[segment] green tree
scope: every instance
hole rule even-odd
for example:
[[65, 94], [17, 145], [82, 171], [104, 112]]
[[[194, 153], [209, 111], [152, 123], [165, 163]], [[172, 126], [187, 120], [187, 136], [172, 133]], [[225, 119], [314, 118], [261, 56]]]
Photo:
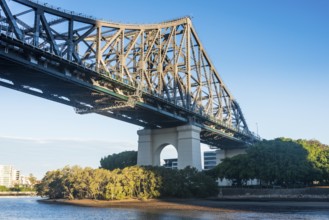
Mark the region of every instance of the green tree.
[[116, 169], [112, 171], [101, 169], [82, 168], [78, 166], [71, 167], [67, 166], [62, 169], [47, 172], [45, 176], [40, 183], [36, 185], [37, 192], [39, 196], [48, 197], [51, 199], [65, 198], [66, 199], [109, 199], [113, 200], [117, 199], [134, 198], [147, 199], [157, 197], [160, 195], [158, 191], [159, 183], [157, 177], [150, 171], [138, 166], [128, 167], [122, 170], [120, 169]]
[[106, 188], [111, 178], [111, 174], [110, 171], [103, 169], [96, 169], [91, 171], [89, 177], [90, 178], [88, 186], [89, 186], [89, 191], [92, 199], [100, 199], [98, 200], [106, 199], [106, 196], [105, 196], [107, 188]]
[[52, 171], [48, 171], [39, 184], [36, 185], [37, 194], [40, 196], [45, 197], [49, 197], [50, 199], [54, 199], [65, 198], [64, 196], [65, 190], [62, 181], [62, 171], [60, 170], [56, 170]]
[[321, 170], [321, 179], [323, 183], [328, 184], [329, 184], [329, 148], [328, 150], [324, 150], [319, 153], [316, 160], [319, 162], [318, 168]]
[[296, 142], [301, 145], [306, 149], [308, 153], [308, 157], [307, 158], [311, 163], [314, 171], [311, 176], [313, 181], [314, 180], [318, 181], [323, 184], [328, 184], [329, 182], [329, 146], [321, 143], [319, 141], [315, 140], [304, 140], [300, 139]]
[[6, 192], [10, 190], [5, 186], [0, 185], [0, 192]]
[[33, 176], [32, 172], [31, 175], [30, 173], [28, 179], [32, 188], [34, 187], [37, 182], [37, 178], [34, 176]]
[[[109, 180], [106, 186], [106, 191], [105, 195], [106, 199], [113, 200], [119, 200], [127, 198], [126, 194], [124, 190], [124, 186], [122, 184], [123, 175], [119, 169], [117, 169], [110, 172]], [[130, 166], [129, 169], [131, 168]], [[135, 197], [130, 197], [133, 198]]]
[[48, 197], [51, 199], [57, 199], [61, 198], [70, 199], [89, 199], [112, 200], [116, 200], [132, 198], [145, 199], [156, 198], [160, 196], [183, 197], [204, 197], [217, 195], [217, 186], [214, 180], [193, 168], [186, 168], [183, 170], [171, 170], [161, 167], [145, 167], [133, 166], [122, 169], [116, 169], [111, 171], [103, 169], [82, 168], [78, 166], [66, 166], [65, 168], [47, 172], [45, 176], [36, 187], [38, 196]]
[[246, 184], [248, 180], [253, 179], [256, 177], [255, 173], [255, 169], [253, 168], [252, 163], [248, 154], [242, 154], [231, 158], [227, 158], [223, 160], [221, 164], [213, 169], [213, 171], [208, 171], [217, 173], [217, 178], [223, 179], [225, 178], [231, 180], [235, 186], [242, 186]]
[[214, 179], [207, 175], [203, 172], [200, 172], [194, 168], [188, 167], [181, 170], [173, 170], [162, 167], [155, 167], [149, 166], [145, 168], [151, 171], [158, 177], [159, 190], [161, 197], [176, 197], [180, 198], [197, 197], [206, 197], [217, 196], [218, 192], [218, 188], [217, 184]]
[[108, 155], [107, 157], [101, 158], [100, 163], [102, 168], [109, 170], [120, 169], [131, 166], [135, 166], [137, 163], [137, 151], [126, 151], [116, 154]]
[[300, 186], [310, 184], [315, 180], [319, 178], [319, 173], [320, 169], [325, 177], [326, 169], [324, 165], [327, 157], [325, 153], [321, 153], [326, 148], [322, 146], [317, 149], [314, 145], [318, 146], [320, 142], [309, 142], [295, 141], [285, 138], [279, 138], [274, 140], [265, 140], [257, 143], [248, 149], [246, 154], [226, 159], [213, 170], [208, 173], [213, 174], [215, 173], [218, 178], [226, 178], [232, 180], [234, 184], [240, 186], [245, 184], [248, 179], [256, 179], [260, 180], [262, 185]]
[[258, 143], [247, 151], [248, 154], [255, 172], [255, 178], [262, 180], [265, 183], [269, 185], [280, 185], [287, 186], [300, 185], [304, 185], [308, 184], [311, 180], [309, 175], [313, 172], [311, 163], [308, 159], [308, 152], [303, 147], [303, 146], [289, 139], [282, 139], [278, 139], [267, 141], [263, 141]]

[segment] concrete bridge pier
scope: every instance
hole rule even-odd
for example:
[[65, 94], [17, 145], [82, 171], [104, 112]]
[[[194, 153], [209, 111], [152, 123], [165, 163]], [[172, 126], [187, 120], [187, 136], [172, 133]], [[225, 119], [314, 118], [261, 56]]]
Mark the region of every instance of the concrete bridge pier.
[[137, 132], [139, 136], [138, 145], [138, 152], [137, 165], [145, 165], [160, 166], [160, 156], [161, 152], [165, 147], [169, 145], [173, 145], [176, 149], [178, 154], [178, 169], [182, 169], [188, 166], [194, 167], [200, 171], [202, 170], [201, 157], [200, 140], [200, 136], [201, 128], [191, 125], [180, 126], [171, 128], [157, 129], [144, 129]]

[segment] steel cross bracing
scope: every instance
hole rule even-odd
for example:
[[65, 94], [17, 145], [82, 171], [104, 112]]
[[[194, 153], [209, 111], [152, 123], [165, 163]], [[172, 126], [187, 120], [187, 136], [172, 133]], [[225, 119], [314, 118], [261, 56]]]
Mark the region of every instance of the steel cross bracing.
[[69, 11], [65, 11], [47, 4], [40, 5], [36, 1], [18, 0], [0, 0], [0, 24], [1, 36], [0, 40], [1, 54], [0, 85], [73, 106], [77, 113], [84, 114], [93, 112], [149, 128], [157, 128], [170, 127], [190, 123], [202, 128], [201, 141], [215, 147], [226, 147], [241, 146], [255, 141], [255, 137], [249, 130], [240, 108], [238, 104], [226, 87], [204, 49], [191, 22], [190, 18], [186, 17], [157, 24], [134, 25], [128, 24], [121, 24], [98, 20]]

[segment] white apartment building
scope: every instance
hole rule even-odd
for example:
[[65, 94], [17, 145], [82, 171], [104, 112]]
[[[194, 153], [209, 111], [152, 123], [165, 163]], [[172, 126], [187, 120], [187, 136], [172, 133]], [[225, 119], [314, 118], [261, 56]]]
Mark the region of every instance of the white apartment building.
[[1, 186], [5, 186], [9, 188], [14, 186], [15, 184], [19, 184], [20, 182], [20, 171], [16, 170], [12, 165], [0, 165], [0, 184]]

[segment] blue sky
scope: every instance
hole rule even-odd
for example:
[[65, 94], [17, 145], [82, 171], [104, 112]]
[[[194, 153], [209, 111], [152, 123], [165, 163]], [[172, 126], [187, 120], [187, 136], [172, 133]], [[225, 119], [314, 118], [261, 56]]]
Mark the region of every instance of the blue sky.
[[[193, 0], [141, 1], [109, 1], [101, 0], [95, 1], [75, 0], [65, 1], [45, 0], [50, 4], [108, 20], [130, 23], [154, 23], [188, 15], [193, 17], [193, 24], [207, 52], [230, 91], [240, 104], [250, 129], [256, 132], [257, 123], [260, 136], [266, 139], [281, 137], [316, 139], [329, 145], [328, 127], [329, 123], [328, 111], [329, 107], [329, 0], [237, 0], [199, 1]], [[133, 125], [96, 115], [76, 115], [72, 108], [66, 106], [0, 87], [0, 150], [0, 164], [11, 164], [27, 174], [31, 172], [40, 177], [48, 170], [76, 164], [87, 166], [98, 167], [100, 158], [106, 155], [126, 150], [137, 150], [137, 130], [142, 128]]]

